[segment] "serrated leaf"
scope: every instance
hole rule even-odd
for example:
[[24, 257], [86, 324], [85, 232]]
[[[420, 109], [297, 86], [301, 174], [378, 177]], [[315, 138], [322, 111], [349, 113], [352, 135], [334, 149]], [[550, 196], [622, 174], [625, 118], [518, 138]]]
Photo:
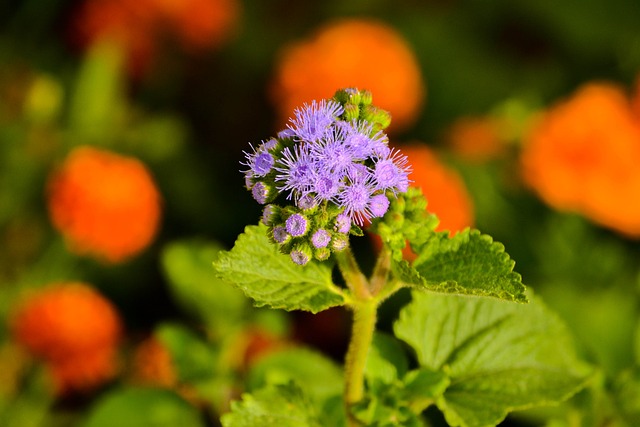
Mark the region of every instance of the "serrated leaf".
[[305, 397], [301, 389], [293, 383], [268, 386], [251, 394], [244, 394], [241, 401], [234, 401], [231, 405], [231, 412], [221, 416], [221, 424], [225, 427], [322, 427], [318, 420], [318, 415], [316, 409], [312, 404], [310, 400]]
[[393, 262], [394, 273], [400, 280], [417, 288], [442, 293], [496, 297], [511, 301], [526, 302], [525, 287], [522, 283], [521, 276], [513, 270], [515, 263], [504, 250], [504, 246], [476, 230], [466, 230], [449, 237], [447, 232], [438, 233], [419, 247], [419, 255], [411, 267], [406, 261]]
[[177, 426], [192, 427], [201, 427], [205, 425], [200, 412], [176, 394], [168, 390], [151, 388], [118, 389], [102, 397], [91, 410], [82, 427], [111, 427], [115, 424], [121, 427], [137, 427], [141, 426], [158, 427], [173, 427]]
[[303, 348], [291, 348], [269, 354], [261, 358], [252, 368], [249, 374], [249, 389], [256, 389], [275, 384], [286, 384], [292, 381], [298, 384], [304, 384], [307, 396], [317, 402], [323, 402], [332, 396], [341, 394], [344, 386], [342, 370], [334, 362], [318, 352]]
[[288, 310], [303, 310], [315, 313], [345, 303], [345, 297], [341, 289], [332, 283], [332, 263], [312, 261], [303, 267], [292, 262], [290, 257], [279, 252], [277, 246], [270, 242], [267, 236], [267, 227], [261, 224], [257, 226], [247, 226], [244, 233], [239, 236], [232, 250], [220, 253], [214, 264], [218, 277], [233, 284], [243, 290], [245, 294], [254, 300], [256, 306], [266, 306]]
[[194, 315], [206, 324], [211, 332], [216, 332], [220, 333], [237, 323], [240, 318], [245, 315], [245, 309], [248, 305], [246, 298], [241, 291], [220, 280], [211, 269], [211, 262], [222, 249], [217, 243], [194, 240], [172, 242], [162, 249], [162, 267], [175, 300], [190, 314]]
[[526, 305], [517, 305], [495, 299], [413, 292], [413, 302], [404, 308], [394, 326], [395, 334], [414, 348], [421, 366], [446, 373], [451, 380], [451, 384], [437, 403], [451, 426], [479, 427], [496, 425], [512, 410], [554, 403], [564, 400], [583, 386], [589, 370], [577, 359], [569, 334], [560, 320], [537, 299]]

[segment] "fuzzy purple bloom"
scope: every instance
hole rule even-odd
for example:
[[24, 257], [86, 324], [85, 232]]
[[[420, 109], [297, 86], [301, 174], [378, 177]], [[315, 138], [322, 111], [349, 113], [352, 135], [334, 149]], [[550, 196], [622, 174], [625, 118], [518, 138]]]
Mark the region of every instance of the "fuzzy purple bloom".
[[390, 152], [389, 157], [381, 159], [375, 164], [373, 173], [376, 185], [376, 189], [382, 190], [391, 189], [395, 192], [396, 191], [404, 192], [407, 190], [409, 183], [408, 175], [409, 171], [407, 164], [408, 159], [397, 151], [395, 153]]
[[312, 191], [316, 193], [316, 200], [319, 202], [325, 200], [332, 200], [338, 193], [341, 187], [340, 182], [338, 176], [326, 173], [327, 174], [317, 174], [312, 187]]
[[299, 249], [295, 249], [291, 251], [290, 256], [293, 262], [299, 265], [304, 265], [308, 263], [310, 258], [308, 254], [307, 254], [303, 251]]
[[323, 100], [317, 103], [314, 99], [311, 104], [307, 104], [303, 107], [295, 110], [294, 115], [289, 126], [301, 141], [314, 142], [319, 140], [325, 136], [330, 127], [343, 112], [343, 108], [338, 102], [331, 100]]
[[275, 205], [270, 204], [265, 206], [263, 210], [262, 221], [265, 225], [269, 225], [272, 221], [278, 209]]
[[298, 198], [297, 203], [296, 203], [299, 208], [304, 209], [310, 209], [316, 206], [317, 206], [317, 204], [314, 198], [314, 197], [309, 194], [305, 194]]
[[304, 235], [307, 231], [308, 226], [308, 222], [306, 218], [302, 215], [296, 213], [288, 217], [285, 224], [286, 228], [286, 231], [292, 236], [296, 237]]
[[289, 235], [286, 230], [283, 226], [277, 226], [273, 228], [272, 233], [273, 237], [276, 242], [281, 244], [287, 241], [289, 237]]
[[315, 248], [323, 248], [327, 246], [331, 240], [331, 235], [327, 230], [323, 229], [319, 229], [312, 235], [311, 242]]
[[351, 181], [349, 185], [345, 185], [338, 197], [339, 206], [344, 208], [344, 212], [350, 217], [352, 221], [361, 226], [367, 220], [371, 218], [371, 214], [369, 206], [369, 202], [374, 190], [370, 180], [366, 177], [362, 178], [358, 176], [349, 175], [349, 180]]
[[387, 211], [389, 207], [390, 203], [386, 195], [384, 194], [380, 194], [373, 196], [370, 200], [369, 204], [369, 208], [371, 212], [373, 217], [382, 217]]
[[283, 139], [292, 138], [296, 135], [292, 128], [286, 128], [278, 132], [277, 136], [279, 139]]
[[274, 158], [270, 153], [266, 152], [260, 152], [255, 155], [251, 164], [251, 168], [256, 176], [263, 176], [270, 172], [274, 164]]
[[252, 195], [257, 202], [261, 204], [266, 204], [270, 192], [268, 187], [262, 182], [258, 182], [253, 186], [252, 190]]
[[298, 144], [293, 147], [293, 150], [287, 147], [283, 151], [283, 157], [279, 160], [275, 169], [279, 172], [275, 178], [276, 182], [282, 182], [278, 189], [282, 191], [289, 191], [288, 200], [293, 197], [298, 198], [302, 195], [308, 193], [313, 183], [314, 175], [314, 165], [311, 159], [306, 145]]

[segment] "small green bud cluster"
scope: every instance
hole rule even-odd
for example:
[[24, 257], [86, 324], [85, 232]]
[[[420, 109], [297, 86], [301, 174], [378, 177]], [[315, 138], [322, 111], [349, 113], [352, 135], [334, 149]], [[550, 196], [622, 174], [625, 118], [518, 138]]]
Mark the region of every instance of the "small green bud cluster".
[[437, 226], [439, 221], [435, 215], [431, 214], [426, 210], [427, 202], [420, 188], [410, 187], [405, 193], [401, 194], [391, 203], [387, 213], [384, 217], [372, 223], [372, 231], [379, 235], [384, 243], [391, 249], [394, 257], [398, 260], [403, 258], [402, 252], [408, 241], [412, 242], [412, 247], [418, 250], [433, 235], [424, 230], [434, 230]]

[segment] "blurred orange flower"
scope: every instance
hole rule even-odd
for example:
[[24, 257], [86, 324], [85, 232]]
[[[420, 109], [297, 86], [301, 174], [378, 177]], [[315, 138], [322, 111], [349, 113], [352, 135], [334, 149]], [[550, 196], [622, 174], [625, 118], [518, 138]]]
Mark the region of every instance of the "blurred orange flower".
[[409, 178], [413, 181], [412, 186], [420, 187], [428, 202], [427, 210], [437, 216], [440, 221], [436, 231], [448, 230], [452, 234], [473, 225], [474, 221], [473, 205], [472, 200], [460, 175], [454, 170], [446, 166], [429, 147], [424, 144], [413, 144], [399, 148], [401, 153], [406, 155], [412, 168]]
[[167, 348], [156, 338], [152, 336], [143, 341], [136, 349], [133, 358], [132, 374], [135, 382], [146, 385], [171, 388], [176, 386], [177, 382], [177, 374], [173, 364], [171, 356]]
[[139, 0], [135, 1], [119, 0], [85, 0], [73, 21], [74, 40], [81, 46], [87, 46], [107, 38], [120, 44], [128, 52], [129, 65], [135, 73], [143, 70], [161, 46], [165, 35], [173, 36], [186, 51], [195, 51], [218, 47], [228, 39], [237, 24], [239, 12], [239, 4], [237, 0]]
[[579, 212], [595, 222], [630, 236], [640, 237], [640, 127], [640, 122], [631, 109], [630, 102], [622, 88], [609, 83], [593, 83], [580, 88], [573, 96], [551, 108], [534, 127], [526, 140], [522, 155], [523, 176], [526, 183], [533, 188], [546, 203], [560, 210]]
[[142, 163], [136, 159], [127, 157], [90, 147], [80, 147], [72, 151], [58, 170], [51, 175], [48, 184], [48, 204], [50, 216], [54, 225], [64, 236], [73, 251], [80, 254], [86, 254], [112, 263], [120, 262], [138, 253], [149, 245], [155, 236], [160, 220], [160, 196], [151, 175]]
[[497, 120], [490, 117], [462, 117], [454, 122], [447, 131], [445, 138], [448, 145], [454, 153], [467, 160], [473, 162], [482, 162], [499, 157], [504, 153], [506, 147], [501, 139], [500, 132], [500, 126]]
[[11, 326], [13, 337], [33, 355], [43, 360], [51, 372], [59, 393], [63, 393], [70, 390], [80, 391], [90, 389], [103, 383], [113, 377], [117, 370], [116, 355], [122, 327], [120, 318], [114, 306], [105, 298], [87, 284], [71, 282], [54, 284], [27, 297], [14, 312], [11, 319]]
[[412, 124], [419, 114], [425, 93], [425, 89], [417, 59], [404, 39], [392, 28], [380, 22], [363, 19], [346, 19], [323, 26], [311, 37], [285, 47], [281, 53], [269, 94], [278, 110], [280, 119], [283, 124], [296, 108], [315, 99], [329, 98], [340, 88], [355, 87], [372, 91], [376, 105], [392, 113], [391, 131], [405, 128]]

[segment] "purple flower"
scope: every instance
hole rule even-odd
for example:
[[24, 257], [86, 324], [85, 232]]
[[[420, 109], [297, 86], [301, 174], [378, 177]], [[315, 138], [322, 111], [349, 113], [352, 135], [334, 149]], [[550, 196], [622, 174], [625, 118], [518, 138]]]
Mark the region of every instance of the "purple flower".
[[305, 194], [298, 198], [297, 203], [296, 203], [299, 208], [304, 209], [310, 209], [316, 206], [317, 206], [317, 204], [314, 198], [314, 197], [309, 194]]
[[257, 202], [261, 204], [266, 204], [267, 200], [270, 195], [270, 191], [268, 187], [262, 182], [258, 182], [253, 186], [252, 190], [252, 195]]
[[338, 197], [339, 206], [344, 208], [344, 212], [350, 217], [352, 221], [361, 226], [367, 220], [371, 218], [371, 213], [369, 203], [371, 197], [374, 189], [371, 183], [370, 179], [364, 178], [357, 176], [349, 176], [351, 183], [344, 186]]
[[373, 217], [382, 217], [387, 211], [389, 207], [390, 202], [385, 194], [380, 194], [373, 196], [370, 200], [369, 204], [369, 208], [371, 212]]
[[274, 217], [278, 210], [278, 207], [272, 204], [266, 205], [263, 211], [262, 221], [265, 225], [269, 225], [272, 221]]
[[331, 100], [323, 100], [317, 103], [314, 99], [311, 104], [307, 104], [303, 107], [295, 110], [294, 115], [289, 126], [300, 140], [310, 142], [314, 142], [324, 137], [330, 127], [343, 112], [343, 108], [338, 102]]
[[277, 243], [281, 244], [286, 242], [290, 236], [289, 235], [286, 230], [283, 226], [277, 226], [273, 228], [272, 233], [274, 239]]
[[394, 191], [406, 192], [409, 182], [408, 177], [409, 169], [407, 165], [407, 158], [396, 151], [395, 153], [391, 152], [389, 157], [377, 161], [374, 167], [373, 174], [375, 179], [376, 189], [382, 190], [391, 189]]
[[308, 263], [310, 258], [310, 257], [306, 252], [300, 248], [296, 248], [290, 252], [290, 256], [293, 262], [299, 265], [304, 265]]
[[296, 237], [304, 235], [307, 231], [308, 222], [306, 218], [302, 215], [296, 213], [288, 217], [285, 224], [286, 228], [286, 231], [292, 236]]
[[254, 184], [253, 177], [254, 179], [253, 173], [250, 172], [252, 171], [246, 171], [244, 176], [245, 182], [245, 187], [249, 190], [251, 190]]
[[275, 169], [279, 172], [274, 179], [278, 182], [284, 182], [277, 188], [282, 191], [289, 191], [288, 200], [295, 196], [296, 199], [304, 194], [308, 193], [313, 183], [314, 173], [315, 172], [313, 163], [310, 158], [307, 145], [297, 144], [292, 149], [288, 147], [284, 149], [282, 153], [283, 157], [279, 160]]
[[278, 144], [278, 140], [274, 138], [272, 138], [262, 144], [262, 149], [265, 150], [269, 151], [275, 149]]
[[333, 174], [327, 173], [322, 174], [317, 174], [310, 190], [316, 193], [316, 201], [319, 202], [325, 200], [330, 200], [334, 198], [338, 193], [340, 189], [340, 184], [339, 177]]
[[279, 139], [283, 139], [292, 138], [295, 136], [295, 132], [292, 130], [294, 129], [286, 128], [278, 132], [277, 136]]
[[270, 172], [274, 164], [274, 158], [270, 153], [266, 152], [259, 152], [254, 158], [251, 167], [253, 171], [256, 176], [263, 176]]
[[343, 177], [346, 171], [353, 163], [355, 159], [351, 150], [348, 146], [344, 144], [345, 133], [339, 128], [334, 128], [324, 139], [320, 140], [317, 144], [313, 144], [310, 150], [312, 158], [316, 163], [316, 168], [320, 171], [339, 175], [339, 180]]
[[245, 171], [245, 173], [249, 172], [253, 174], [253, 176], [263, 176], [270, 172], [274, 164], [274, 158], [265, 147], [265, 142], [257, 148], [250, 147], [253, 149], [253, 153], [244, 152], [246, 160], [246, 162], [241, 162], [241, 164], [247, 166], [249, 169]]
[[315, 248], [322, 248], [326, 247], [329, 243], [331, 239], [331, 235], [327, 230], [323, 229], [319, 229], [311, 236], [311, 242]]
[[343, 213], [341, 214], [340, 214], [336, 217], [334, 229], [339, 232], [342, 233], [348, 233], [351, 227], [351, 220], [349, 216]]

